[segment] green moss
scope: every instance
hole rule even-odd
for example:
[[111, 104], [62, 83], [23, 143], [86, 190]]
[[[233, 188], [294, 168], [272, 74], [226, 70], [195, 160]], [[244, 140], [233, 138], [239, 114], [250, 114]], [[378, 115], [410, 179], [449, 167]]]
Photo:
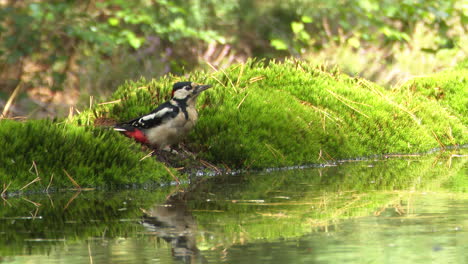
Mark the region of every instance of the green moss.
[[170, 178], [163, 165], [151, 159], [140, 160], [145, 154], [141, 152], [139, 146], [122, 140], [120, 136], [105, 129], [100, 129], [89, 127], [81, 127], [55, 123], [48, 120], [20, 122], [9, 120], [0, 120], [0, 150], [0, 160], [2, 164], [0, 168], [0, 182], [6, 185], [10, 184], [8, 191], [16, 190], [30, 182], [38, 176], [42, 180], [31, 185], [28, 189], [45, 189], [51, 181], [50, 188], [74, 187], [65, 171], [82, 187], [93, 187], [104, 186], [109, 187], [127, 184], [140, 184], [152, 181], [163, 182], [168, 182]]
[[408, 90], [419, 95], [421, 95], [427, 98], [431, 101], [437, 101], [443, 107], [442, 111], [445, 111], [449, 116], [453, 116], [461, 120], [465, 126], [468, 125], [468, 62], [460, 64], [457, 68], [447, 70], [427, 77], [415, 78], [404, 85], [400, 90]]
[[[191, 149], [200, 153], [201, 158], [230, 167], [260, 168], [322, 162], [326, 160], [365, 156], [387, 153], [411, 153], [424, 151], [443, 145], [464, 144], [468, 142], [468, 131], [466, 126], [440, 103], [410, 89], [388, 91], [378, 85], [342, 74], [336, 70], [329, 72], [303, 61], [287, 60], [283, 63], [272, 62], [267, 65], [261, 61], [252, 60], [244, 64], [235, 65], [228, 69], [210, 74], [199, 72], [191, 73], [190, 80], [213, 84], [213, 88], [203, 94], [199, 100], [200, 116], [199, 122], [188, 139]], [[168, 98], [171, 84], [182, 79], [172, 76], [168, 76], [160, 80], [142, 81], [122, 85], [115, 94], [114, 100], [122, 100], [116, 103], [105, 105], [84, 113], [76, 119], [83, 123], [95, 116], [126, 120], [151, 110], [160, 102]], [[451, 82], [460, 82], [460, 75], [447, 75], [447, 80], [454, 78]]]
[[[468, 94], [467, 83], [468, 69], [460, 67], [425, 78], [420, 78], [391, 91], [362, 79], [349, 77], [336, 70], [327, 71], [303, 61], [289, 60], [267, 64], [262, 61], [251, 60], [247, 63], [235, 65], [228, 69], [211, 73], [193, 72], [189, 79], [202, 83], [209, 83], [215, 86], [201, 95], [199, 100], [200, 120], [187, 140], [187, 145], [203, 159], [215, 164], [232, 168], [262, 168], [326, 162], [330, 160], [393, 153], [412, 153], [426, 151], [435, 147], [468, 143], [467, 114]], [[62, 124], [45, 121], [30, 121], [23, 123], [6, 120], [0, 121], [0, 147], [6, 151], [0, 153], [0, 176], [3, 184], [13, 183], [10, 188], [17, 189], [36, 178], [35, 165], [42, 180], [33, 186], [46, 187], [50, 179], [54, 174], [53, 187], [73, 186], [63, 170], [66, 170], [81, 186], [109, 186], [154, 181], [161, 182], [170, 179], [164, 166], [151, 158], [139, 161], [145, 154], [141, 152], [138, 144], [104, 127], [93, 127], [95, 121], [108, 118], [118, 121], [128, 120], [151, 110], [169, 98], [172, 83], [185, 79], [169, 75], [157, 80], [128, 82], [117, 89], [109, 103], [97, 105]]]

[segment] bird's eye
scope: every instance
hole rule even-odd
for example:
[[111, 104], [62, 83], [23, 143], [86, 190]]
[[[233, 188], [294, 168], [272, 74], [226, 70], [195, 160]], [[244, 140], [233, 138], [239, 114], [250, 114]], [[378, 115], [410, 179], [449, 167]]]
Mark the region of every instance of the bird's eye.
[[186, 86], [185, 90], [186, 89], [188, 91], [192, 89], [192, 87], [190, 86]]

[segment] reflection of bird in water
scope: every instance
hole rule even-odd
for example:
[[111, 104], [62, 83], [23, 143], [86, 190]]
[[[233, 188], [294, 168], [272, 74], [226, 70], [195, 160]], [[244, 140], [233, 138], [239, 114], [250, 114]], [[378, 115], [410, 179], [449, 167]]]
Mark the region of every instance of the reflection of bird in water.
[[188, 210], [185, 198], [182, 192], [172, 196], [163, 204], [154, 206], [147, 210], [143, 210], [144, 214], [142, 224], [148, 230], [172, 245], [172, 254], [175, 259], [180, 261], [181, 260], [185, 263], [208, 263], [206, 259], [200, 255], [200, 252], [196, 245], [196, 223], [194, 218]]

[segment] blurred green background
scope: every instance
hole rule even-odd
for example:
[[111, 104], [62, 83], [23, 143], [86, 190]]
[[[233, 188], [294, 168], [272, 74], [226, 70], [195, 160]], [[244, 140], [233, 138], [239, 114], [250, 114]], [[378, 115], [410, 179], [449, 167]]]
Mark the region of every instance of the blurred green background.
[[133, 1], [115, 0], [23, 0], [0, 0], [0, 108], [4, 108], [9, 98], [15, 99], [8, 113], [12, 116], [42, 117], [68, 115], [70, 105], [81, 109], [89, 106], [90, 96], [106, 99], [124, 80], [158, 77], [168, 73], [182, 75], [192, 70], [226, 67], [235, 62], [242, 62], [251, 57], [270, 59], [280, 59], [291, 56], [332, 67], [337, 65], [348, 74], [362, 76], [387, 87], [398, 85], [414, 76], [429, 74], [454, 65], [468, 57], [468, 4], [466, 0], [404, 0], [400, 1], [378, 0], [253, 0], [137, 0]]

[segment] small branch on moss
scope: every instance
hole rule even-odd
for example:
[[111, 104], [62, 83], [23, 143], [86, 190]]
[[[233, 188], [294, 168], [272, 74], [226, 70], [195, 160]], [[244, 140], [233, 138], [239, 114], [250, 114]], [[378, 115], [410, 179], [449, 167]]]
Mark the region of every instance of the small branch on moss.
[[[224, 69], [220, 68], [221, 71], [229, 81], [229, 82], [237, 94], [238, 91], [236, 87], [231, 79]], [[206, 62], [211, 68], [217, 72], [218, 71], [211, 63], [207, 62]], [[216, 79], [218, 82], [220, 81]], [[225, 87], [224, 84], [223, 86]]]
[[370, 118], [369, 116], [363, 113], [356, 108], [348, 104], [343, 100], [345, 100], [358, 104], [366, 105], [367, 106], [371, 106], [361, 103], [355, 102], [340, 96], [327, 89], [326, 91], [330, 93], [332, 95], [338, 100], [353, 110], [362, 115], [366, 117], [366, 118]]
[[36, 178], [18, 190], [20, 190], [20, 191], [26, 188], [30, 185], [36, 182], [41, 180], [41, 179], [40, 177], [36, 177]]
[[6, 193], [8, 189], [11, 184], [11, 182], [9, 182], [9, 184], [5, 186], [5, 182], [3, 185], [3, 189], [0, 195], [0, 196], [4, 202], [8, 204], [10, 206], [12, 205], [7, 201], [9, 200], [5, 199], [6, 195]]
[[66, 175], [77, 189], [79, 190], [83, 189], [81, 187], [71, 176], [64, 168], [63, 170]]
[[52, 181], [54, 177], [54, 174], [52, 173], [49, 183], [45, 191], [47, 194], [49, 189], [49, 188], [51, 185]]
[[20, 80], [9, 98], [6, 103], [1, 116], [0, 115], [0, 120], [1, 118], [5, 118], [8, 116], [11, 106], [18, 95], [22, 86], [23, 82], [24, 81]]
[[236, 85], [237, 86], [239, 86], [239, 83], [244, 71], [245, 65], [244, 63], [239, 64], [241, 65], [240, 73], [239, 74], [237, 78]]
[[247, 97], [248, 95], [248, 93], [246, 93], [246, 94], [237, 106], [237, 109], [241, 108], [240, 107], [243, 103]]
[[81, 192], [81, 189], [78, 189], [78, 190], [70, 199], [65, 206], [64, 209], [67, 209], [72, 202], [76, 199]]
[[154, 149], [153, 151], [152, 151], [139, 160], [140, 162], [147, 158], [151, 157], [151, 155], [152, 157], [155, 151]]
[[37, 207], [41, 206], [41, 204], [30, 200], [24, 197], [22, 197], [22, 199], [32, 204]]
[[204, 160], [200, 159], [199, 161], [205, 166], [211, 168], [217, 172], [219, 175], [221, 172], [221, 170], [219, 168], [212, 164]]
[[283, 159], [281, 160], [285, 160], [285, 156], [278, 150], [272, 146], [266, 143], [265, 144], [265, 145], [270, 152], [272, 153], [275, 158], [279, 158], [278, 157], [275, 153], [277, 153], [280, 157], [281, 158]]
[[99, 106], [102, 105], [113, 104], [118, 103], [122, 101], [123, 100], [120, 99], [116, 100], [107, 102], [103, 102], [98, 104]]
[[214, 79], [221, 85], [225, 88], [227, 88], [221, 81], [214, 76], [209, 76]]
[[446, 149], [446, 146], [441, 142], [439, 138], [433, 130], [431, 130], [432, 133], [434, 137], [438, 143], [440, 147], [444, 150]]
[[265, 76], [255, 76], [257, 77], [253, 77], [249, 79], [249, 83], [251, 84], [257, 82], [257, 81], [261, 81], [261, 80], [265, 79]]
[[173, 174], [167, 166], [163, 164], [163, 165], [166, 170], [172, 177], [177, 183], [177, 185], [180, 185], [180, 182], [178, 178]]
[[32, 163], [31, 169], [30, 167], [29, 172], [33, 174], [31, 171], [34, 167], [35, 170], [35, 175], [38, 176], [39, 176], [39, 175], [36, 163], [35, 162], [34, 160]]
[[89, 98], [89, 108], [91, 111], [94, 101], [94, 97], [91, 95]]

